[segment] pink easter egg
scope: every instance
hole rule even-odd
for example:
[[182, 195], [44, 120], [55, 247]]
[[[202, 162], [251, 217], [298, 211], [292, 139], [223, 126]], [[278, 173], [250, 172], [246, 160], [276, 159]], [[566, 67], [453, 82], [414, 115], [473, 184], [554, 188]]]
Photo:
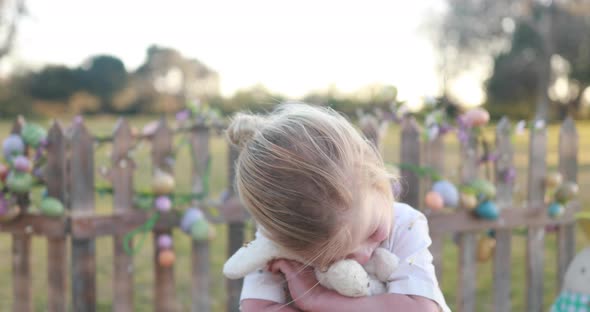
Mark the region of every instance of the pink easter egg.
[[14, 168], [18, 171], [23, 172], [28, 172], [31, 168], [29, 159], [27, 157], [20, 155], [16, 157], [15, 157], [13, 161]]
[[482, 108], [474, 108], [476, 109], [469, 110], [465, 115], [465, 120], [468, 125], [472, 127], [475, 127], [482, 126], [488, 123], [490, 119], [490, 115], [489, 115], [488, 111]]
[[425, 203], [430, 209], [438, 211], [438, 210], [442, 210], [444, 207], [444, 200], [442, 196], [438, 193], [433, 191], [431, 191], [426, 194], [425, 201]]
[[166, 212], [170, 210], [172, 207], [172, 203], [169, 197], [165, 196], [161, 196], [157, 198], [155, 202], [155, 207], [158, 211], [162, 212]]
[[162, 250], [166, 249], [170, 249], [172, 246], [173, 241], [171, 236], [166, 234], [165, 234], [158, 236], [158, 242], [157, 240], [158, 246], [158, 248]]

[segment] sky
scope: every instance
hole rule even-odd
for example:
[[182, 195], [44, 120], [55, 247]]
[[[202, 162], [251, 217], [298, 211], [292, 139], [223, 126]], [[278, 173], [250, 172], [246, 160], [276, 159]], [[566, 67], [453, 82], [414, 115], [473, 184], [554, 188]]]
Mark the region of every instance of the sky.
[[[22, 22], [15, 47], [9, 62], [34, 66], [53, 64], [79, 65], [89, 56], [99, 54], [112, 54], [122, 59], [128, 70], [133, 70], [144, 61], [146, 48], [152, 44], [176, 48], [186, 57], [197, 58], [219, 73], [222, 93], [227, 96], [239, 89], [261, 84], [273, 91], [292, 97], [299, 97], [312, 90], [324, 89], [333, 86], [344, 92], [351, 92], [369, 84], [391, 84], [398, 87], [400, 98], [412, 102], [423, 96], [437, 95], [439, 88], [439, 81], [436, 71], [436, 54], [426, 34], [420, 30], [429, 12], [442, 10], [442, 0], [416, 1], [328, 1], [308, 0], [288, 1], [266, 0], [233, 1], [225, 0], [207, 1], [89, 0], [28, 0], [30, 16]], [[481, 90], [478, 80], [468, 76], [457, 80], [452, 86], [459, 97], [467, 104], [477, 104], [481, 99]]]

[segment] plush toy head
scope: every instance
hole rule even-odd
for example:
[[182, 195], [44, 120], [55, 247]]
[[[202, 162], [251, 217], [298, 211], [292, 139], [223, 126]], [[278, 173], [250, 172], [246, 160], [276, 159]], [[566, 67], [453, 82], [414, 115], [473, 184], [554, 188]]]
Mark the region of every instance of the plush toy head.
[[[347, 259], [338, 261], [333, 264], [324, 272], [315, 269], [316, 277], [322, 286], [332, 289], [345, 296], [355, 297], [380, 294], [386, 292], [385, 283], [399, 264], [399, 258], [384, 248], [377, 248], [369, 261], [364, 267], [354, 260]], [[305, 262], [304, 260], [284, 250], [270, 240], [263, 236], [259, 236], [253, 241], [238, 250], [235, 254], [231, 256], [225, 264], [223, 270], [224, 275], [228, 278], [233, 279], [241, 278], [258, 269], [264, 268], [270, 260], [281, 258]]]

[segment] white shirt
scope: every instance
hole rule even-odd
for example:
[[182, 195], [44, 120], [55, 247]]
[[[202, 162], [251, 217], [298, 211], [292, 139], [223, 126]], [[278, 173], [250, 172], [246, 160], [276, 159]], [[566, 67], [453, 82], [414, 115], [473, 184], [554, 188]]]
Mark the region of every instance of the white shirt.
[[[406, 204], [396, 202], [393, 206], [394, 212], [394, 220], [392, 231], [389, 236], [381, 245], [400, 258], [400, 264], [391, 277], [387, 287], [389, 293], [420, 296], [431, 299], [437, 303], [443, 312], [450, 312], [436, 278], [432, 255], [428, 249], [432, 242], [429, 234], [428, 223], [425, 215]], [[286, 304], [285, 281], [281, 274], [274, 274], [265, 270], [259, 270], [245, 276], [240, 300], [249, 299], [261, 299]]]

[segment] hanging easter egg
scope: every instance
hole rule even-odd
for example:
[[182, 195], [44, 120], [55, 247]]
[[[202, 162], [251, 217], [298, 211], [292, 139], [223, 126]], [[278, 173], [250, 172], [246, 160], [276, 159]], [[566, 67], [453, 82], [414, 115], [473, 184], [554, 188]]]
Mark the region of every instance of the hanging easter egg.
[[65, 209], [61, 201], [51, 197], [45, 197], [41, 202], [40, 208], [40, 212], [44, 215], [50, 216], [53, 217], [59, 217], [63, 215], [65, 211]]
[[20, 207], [17, 205], [13, 205], [9, 207], [8, 208], [4, 214], [0, 215], [0, 222], [8, 222], [12, 221], [17, 218], [20, 214]]
[[46, 137], [47, 133], [44, 128], [37, 124], [31, 123], [26, 123], [21, 132], [21, 136], [25, 143], [30, 146], [37, 148]]
[[32, 176], [28, 173], [18, 172], [9, 172], [6, 182], [7, 187], [12, 191], [16, 193], [24, 193], [29, 192], [33, 184], [33, 180]]
[[565, 208], [563, 204], [556, 202], [554, 202], [550, 204], [548, 208], [548, 213], [551, 218], [557, 218], [561, 216], [562, 216], [565, 211]]
[[5, 182], [7, 177], [9, 173], [9, 168], [5, 165], [0, 163], [0, 180], [3, 182]]
[[461, 200], [461, 206], [465, 208], [466, 209], [470, 210], [474, 209], [477, 205], [478, 204], [477, 197], [473, 194], [463, 193], [462, 192], [460, 196]]
[[13, 156], [19, 155], [23, 153], [25, 148], [24, 143], [19, 135], [13, 134], [12, 134], [6, 138], [3, 142], [3, 147], [2, 145], [4, 158], [9, 161], [11, 160]]
[[135, 196], [134, 199], [134, 203], [135, 207], [136, 207], [143, 210], [148, 210], [153, 208], [154, 206], [154, 202], [152, 197], [150, 196]]
[[160, 196], [157, 198], [156, 199], [154, 204], [156, 209], [161, 212], [167, 212], [171, 210], [172, 206], [172, 202], [168, 196]]
[[175, 186], [175, 182], [173, 176], [166, 172], [161, 170], [156, 170], [153, 178], [152, 185], [153, 190], [156, 194], [161, 195], [169, 194], [173, 192]]
[[559, 186], [563, 182], [563, 178], [561, 174], [562, 173], [556, 172], [551, 172], [553, 173], [549, 173], [545, 178], [545, 183], [547, 187], [552, 188]]
[[450, 182], [445, 180], [441, 180], [434, 183], [432, 187], [432, 191], [439, 193], [442, 197], [444, 202], [444, 207], [451, 207], [456, 208], [459, 203], [459, 193], [455, 185]]
[[166, 234], [163, 234], [158, 236], [158, 242], [157, 240], [158, 248], [161, 250], [170, 249], [172, 246], [173, 241], [171, 236]]
[[482, 179], [476, 179], [470, 183], [471, 188], [473, 188], [479, 197], [480, 196], [484, 198], [482, 199], [489, 200], [495, 198], [496, 194], [496, 187], [490, 182], [486, 180]]
[[204, 218], [203, 212], [199, 209], [197, 208], [190, 208], [185, 211], [185, 212], [181, 220], [180, 227], [184, 232], [189, 233], [191, 232], [191, 228], [194, 223], [198, 220]]
[[191, 235], [194, 240], [199, 241], [204, 241], [209, 239], [209, 228], [210, 226], [208, 222], [205, 218], [202, 218], [198, 220], [191, 226]]
[[482, 108], [476, 108], [470, 110], [464, 114], [464, 120], [468, 126], [475, 127], [486, 125], [489, 122], [490, 118], [488, 111]]
[[170, 267], [174, 264], [175, 260], [175, 255], [173, 251], [168, 249], [166, 250], [161, 250], [159, 253], [158, 258], [158, 262], [160, 266], [165, 267]]
[[29, 172], [31, 169], [31, 164], [28, 158], [22, 155], [20, 155], [13, 158], [13, 166], [17, 171], [22, 172]]
[[483, 219], [494, 220], [498, 219], [499, 215], [499, 210], [495, 203], [492, 201], [487, 200], [481, 203], [476, 207], [475, 211], [476, 215]]
[[555, 193], [555, 200], [559, 202], [564, 203], [574, 198], [578, 194], [579, 190], [579, 188], [577, 184], [573, 182], [568, 181], [561, 184], [557, 189]]
[[485, 262], [489, 260], [492, 256], [494, 254], [494, 250], [496, 245], [496, 241], [493, 237], [485, 236], [481, 238], [480, 239], [478, 243], [477, 256], [478, 261], [483, 262]]
[[442, 196], [438, 193], [434, 191], [431, 191], [426, 194], [425, 201], [426, 206], [433, 210], [442, 210], [444, 207], [444, 200]]

